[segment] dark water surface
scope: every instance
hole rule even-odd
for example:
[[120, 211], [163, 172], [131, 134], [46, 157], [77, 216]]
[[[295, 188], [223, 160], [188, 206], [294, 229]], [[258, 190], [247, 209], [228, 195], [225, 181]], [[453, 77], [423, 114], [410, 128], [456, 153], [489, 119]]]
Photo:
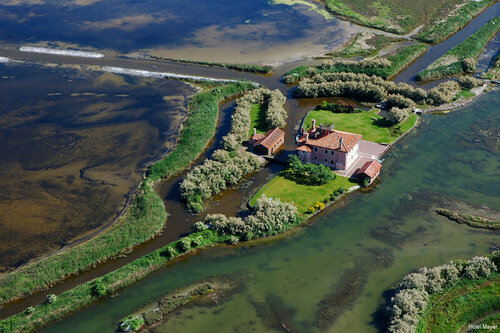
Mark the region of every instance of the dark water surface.
[[281, 59], [293, 59], [304, 54], [322, 53], [348, 40], [352, 32], [359, 29], [350, 23], [330, 17], [327, 21], [321, 15], [305, 6], [274, 5], [267, 0], [218, 0], [214, 1], [196, 0], [171, 0], [167, 1], [145, 0], [8, 0], [0, 2], [0, 42], [13, 45], [34, 44], [62, 47], [89, 48], [127, 53], [137, 51], [173, 57], [234, 62], [275, 62]]
[[192, 87], [178, 81], [161, 81], [118, 76], [107, 73], [78, 71], [73, 69], [47, 68], [9, 63], [0, 67], [0, 271], [21, 264], [28, 260], [53, 250], [90, 231], [109, 223], [122, 208], [128, 193], [134, 189], [142, 178], [146, 163], [166, 151], [173, 144], [180, 124], [185, 114], [185, 97], [193, 93]]
[[478, 102], [461, 110], [445, 115], [425, 115], [419, 128], [396, 145], [387, 156], [379, 185], [370, 193], [355, 193], [341, 204], [328, 210], [317, 218], [311, 226], [304, 228], [290, 237], [268, 245], [249, 248], [216, 248], [172, 265], [126, 289], [117, 297], [93, 306], [43, 330], [43, 332], [114, 332], [116, 324], [121, 318], [147, 302], [170, 290], [207, 277], [228, 274], [238, 276], [243, 282], [243, 287], [225, 303], [211, 308], [188, 308], [172, 316], [155, 332], [259, 332], [280, 330], [279, 323], [284, 323], [291, 331], [310, 332], [325, 328], [333, 332], [376, 332], [382, 320], [377, 311], [383, 303], [387, 290], [405, 274], [419, 267], [442, 264], [449, 260], [487, 254], [499, 239], [498, 234], [457, 224], [437, 215], [433, 209], [448, 200], [500, 209], [500, 152], [498, 135], [500, 91], [496, 90], [480, 98]]

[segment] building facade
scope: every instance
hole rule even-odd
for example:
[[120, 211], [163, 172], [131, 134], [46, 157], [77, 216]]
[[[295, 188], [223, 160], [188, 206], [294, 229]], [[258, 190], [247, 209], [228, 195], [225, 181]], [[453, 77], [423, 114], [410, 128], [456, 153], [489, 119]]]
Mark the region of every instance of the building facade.
[[304, 132], [298, 140], [298, 146], [296, 149], [300, 160], [304, 163], [308, 162], [316, 164], [323, 164], [333, 169], [342, 170], [348, 170], [359, 157], [359, 142], [363, 136], [341, 131], [337, 131], [330, 128], [322, 127], [316, 127], [314, 120], [312, 128]]

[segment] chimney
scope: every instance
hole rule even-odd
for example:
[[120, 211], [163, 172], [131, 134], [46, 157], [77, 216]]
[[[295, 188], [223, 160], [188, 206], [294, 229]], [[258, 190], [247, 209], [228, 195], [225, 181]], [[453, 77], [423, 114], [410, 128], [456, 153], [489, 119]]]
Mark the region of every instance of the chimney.
[[309, 137], [309, 133], [307, 131], [305, 134], [305, 142], [308, 142]]
[[314, 119], [312, 119], [312, 128], [314, 129], [316, 126], [316, 120]]
[[253, 128], [253, 134], [255, 137], [256, 133], [256, 128]]
[[343, 138], [339, 136], [339, 148], [342, 148], [343, 142]]

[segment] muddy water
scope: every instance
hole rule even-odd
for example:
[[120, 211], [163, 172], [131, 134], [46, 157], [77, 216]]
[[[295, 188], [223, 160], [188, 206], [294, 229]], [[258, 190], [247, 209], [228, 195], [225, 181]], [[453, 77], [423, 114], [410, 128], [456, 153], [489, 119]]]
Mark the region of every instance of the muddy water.
[[307, 6], [274, 5], [268, 0], [247, 1], [243, 0], [220, 0], [214, 1], [192, 0], [188, 1], [178, 0], [164, 1], [146, 0], [142, 1], [126, 0], [67, 0], [63, 1], [45, 0], [7, 0], [0, 4], [0, 33], [3, 44], [24, 44], [82, 48], [95, 48], [103, 51], [107, 54], [137, 52], [143, 52], [162, 56], [230, 62], [256, 62], [279, 63], [307, 55], [318, 54], [339, 46], [350, 37], [351, 33], [360, 29], [349, 23], [331, 17], [328, 21]]
[[7, 64], [0, 67], [0, 177], [1, 181], [0, 210], [0, 270], [5, 270], [56, 249], [89, 232], [110, 222], [122, 208], [129, 192], [135, 188], [142, 178], [146, 163], [169, 149], [175, 139], [180, 123], [185, 115], [185, 97], [193, 92], [193, 88], [176, 81], [165, 81], [159, 82], [129, 78], [95, 72], [80, 72], [72, 70], [42, 68], [34, 66]]
[[492, 130], [500, 120], [496, 107], [500, 102], [500, 91], [496, 90], [483, 97], [473, 105], [445, 116], [426, 115], [418, 129], [396, 145], [387, 157], [379, 185], [370, 194], [355, 193], [345, 201], [321, 215], [310, 225], [290, 237], [265, 246], [245, 248], [216, 248], [168, 267], [125, 290], [117, 297], [91, 307], [43, 330], [45, 332], [86, 332], [90, 331], [113, 332], [119, 319], [146, 302], [167, 291], [207, 277], [222, 274], [235, 274], [244, 280], [244, 287], [224, 304], [210, 308], [188, 308], [174, 315], [155, 332], [186, 331], [190, 332], [277, 331], [284, 324], [290, 331], [309, 332], [323, 329], [334, 332], [375, 332], [383, 322], [380, 309], [385, 297], [390, 297], [390, 287], [405, 274], [419, 267], [441, 264], [451, 259], [486, 254], [499, 242], [500, 235], [454, 223], [436, 214], [433, 210], [443, 199], [500, 208], [500, 180], [498, 176], [500, 150], [499, 139]]

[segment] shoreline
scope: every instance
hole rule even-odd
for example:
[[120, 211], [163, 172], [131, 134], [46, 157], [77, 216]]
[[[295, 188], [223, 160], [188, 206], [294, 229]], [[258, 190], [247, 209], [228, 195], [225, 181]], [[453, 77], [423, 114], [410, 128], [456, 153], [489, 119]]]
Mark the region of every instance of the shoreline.
[[[302, 226], [304, 222], [324, 211], [328, 207], [339, 201], [339, 200], [355, 190], [346, 193], [326, 205], [325, 209], [316, 212], [298, 223], [298, 224], [282, 234], [256, 239], [237, 246], [254, 246], [258, 245], [262, 242], [271, 242], [277, 239], [284, 238], [290, 231], [299, 230], [298, 226]], [[64, 247], [58, 250], [54, 253], [48, 254], [39, 260], [47, 259], [52, 254], [58, 253], [73, 247], [74, 246], [86, 242], [103, 233], [119, 219], [120, 215], [124, 215], [129, 209], [134, 197], [129, 195], [130, 200], [123, 208], [119, 215], [111, 223], [97, 231], [97, 234], [86, 236], [81, 240], [76, 240], [80, 243], [76, 244], [72, 243], [69, 248]], [[446, 111], [458, 109], [473, 102], [488, 90], [486, 86], [478, 95], [477, 95], [466, 100], [467, 103], [454, 106], [447, 110], [431, 110], [427, 109], [421, 111], [423, 112], [431, 112]], [[390, 149], [394, 144], [404, 137], [418, 125], [420, 121], [417, 119], [417, 120], [410, 130], [404, 133], [385, 150], [384, 153]], [[198, 154], [196, 158], [192, 160], [190, 164], [186, 166], [184, 170], [188, 168], [199, 159], [205, 149], [212, 142], [209, 140], [203, 149], [203, 151]], [[156, 194], [158, 184], [162, 181], [157, 179], [151, 184]], [[177, 135], [175, 144], [170, 151], [165, 154], [165, 156], [169, 154], [176, 147], [180, 137]], [[137, 187], [136, 191], [142, 187], [143, 183], [146, 179], [146, 178]], [[198, 249], [197, 249], [187, 255], [196, 254]], [[178, 173], [169, 175], [170, 178], [183, 171], [179, 171]], [[218, 107], [219, 108], [221, 104], [225, 104], [223, 102], [219, 102]], [[179, 129], [179, 133], [182, 129], [182, 123]], [[187, 117], [187, 112], [186, 116], [183, 120], [183, 124]], [[161, 232], [166, 224], [164, 224], [160, 231]], [[17, 267], [16, 270], [24, 266]], [[219, 112], [217, 112], [217, 117], [219, 116]], [[217, 126], [217, 119], [216, 121], [215, 126]], [[400, 72], [404, 70], [403, 67]], [[38, 260], [33, 263], [39, 262]], [[154, 165], [154, 162], [150, 163]], [[254, 240], [256, 244], [253, 244]], [[184, 256], [179, 257], [183, 258]], [[409, 66], [409, 64], [405, 68]]]

